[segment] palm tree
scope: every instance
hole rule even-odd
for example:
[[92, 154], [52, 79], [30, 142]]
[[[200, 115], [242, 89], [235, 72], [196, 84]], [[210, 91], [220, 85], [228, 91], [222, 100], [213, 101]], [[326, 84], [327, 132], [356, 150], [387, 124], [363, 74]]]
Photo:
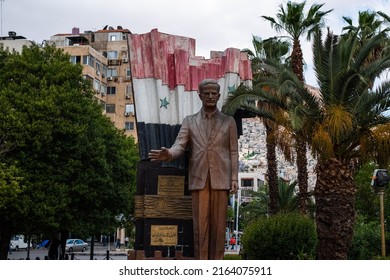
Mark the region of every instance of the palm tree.
[[347, 26], [343, 27], [342, 31], [347, 31], [347, 34], [356, 33], [358, 34], [359, 40], [361, 43], [369, 39], [380, 31], [380, 29], [383, 25], [383, 21], [377, 19], [378, 12], [370, 11], [359, 11], [358, 20], [358, 26], [354, 26], [351, 17], [342, 17], [348, 24]]
[[361, 46], [357, 36], [336, 36], [329, 32], [323, 41], [321, 31], [317, 30], [313, 43], [314, 64], [320, 90], [314, 94], [288, 69], [282, 66], [276, 67], [274, 79], [268, 83], [276, 91], [272, 94], [259, 86], [252, 88], [240, 88], [232, 98], [237, 105], [240, 100], [256, 99], [278, 106], [285, 114], [275, 115], [274, 111], [257, 108], [257, 114], [275, 121], [311, 145], [311, 150], [317, 155], [317, 179], [314, 193], [316, 204], [316, 222], [318, 238], [317, 259], [345, 259], [353, 236], [355, 213], [354, 205], [356, 188], [354, 180], [352, 166], [356, 160], [363, 161], [375, 159], [377, 154], [388, 160], [390, 156], [389, 130], [384, 129], [390, 125], [390, 116], [385, 114], [390, 108], [390, 82], [378, 80], [378, 86], [373, 90], [372, 83], [385, 71], [390, 67], [390, 51], [384, 49], [375, 61], [367, 59], [378, 46], [383, 46], [388, 40], [386, 33], [380, 33], [368, 39], [365, 45]]
[[[354, 26], [351, 18], [347, 17], [342, 17], [348, 24], [347, 26], [343, 27], [343, 31], [347, 31], [342, 35], [343, 37], [350, 36], [357, 36], [359, 42], [359, 46], [363, 47], [369, 39], [380, 33], [387, 33], [389, 30], [389, 28], [382, 29], [385, 22], [389, 19], [387, 15], [382, 12], [366, 11], [359, 11], [358, 22], [358, 26]], [[382, 46], [378, 46], [373, 50], [371, 54], [367, 59], [367, 64], [371, 61], [375, 61], [381, 54], [382, 50], [387, 46], [382, 44]], [[385, 19], [386, 20], [379, 20], [378, 15]], [[387, 42], [384, 43], [387, 44]]]
[[[273, 17], [263, 16], [264, 19], [269, 21], [272, 27], [278, 32], [285, 31], [293, 42], [293, 48], [291, 56], [291, 66], [294, 72], [300, 81], [304, 82], [303, 67], [303, 54], [300, 41], [301, 36], [306, 35], [307, 40], [310, 40], [314, 31], [324, 26], [324, 17], [333, 10], [324, 11], [320, 11], [324, 4], [313, 4], [306, 15], [304, 12], [306, 1], [299, 3], [288, 1], [285, 7], [281, 4], [275, 20]], [[295, 146], [297, 155], [297, 160], [300, 210], [302, 214], [306, 214], [308, 210], [308, 188], [307, 161], [306, 152], [307, 150], [306, 143], [301, 141], [301, 137], [297, 137]]]
[[[314, 125], [311, 138], [314, 148], [320, 155], [317, 167], [317, 182], [315, 192], [317, 208], [316, 217], [319, 241], [317, 255], [318, 259], [333, 258], [345, 258], [352, 238], [355, 215], [354, 204], [356, 187], [350, 166], [356, 159], [362, 160], [371, 158], [371, 154], [385, 138], [381, 138], [375, 131], [378, 127], [390, 123], [390, 118], [383, 113], [390, 108], [390, 83], [383, 81], [377, 89], [372, 89], [375, 79], [390, 67], [390, 53], [384, 50], [375, 60], [369, 58], [377, 49], [389, 40], [383, 32], [366, 39], [365, 45], [361, 45], [357, 34], [342, 38], [336, 36], [329, 33], [325, 41], [321, 40], [320, 33], [316, 37], [314, 51], [315, 70], [319, 81], [322, 99], [320, 110], [317, 114], [319, 118]], [[388, 150], [383, 149], [384, 155]]]
[[253, 35], [252, 38], [252, 45], [254, 49], [254, 53], [251, 49], [244, 49], [243, 51], [248, 53], [248, 56], [251, 62], [251, 65], [253, 77], [253, 84], [255, 85], [261, 80], [263, 76], [268, 76], [265, 61], [270, 59], [285, 63], [289, 61], [289, 58], [285, 56], [289, 53], [289, 51], [291, 46], [288, 41], [283, 40], [278, 37], [273, 37], [263, 40], [261, 37]]
[[246, 226], [260, 218], [268, 216], [269, 204], [269, 193], [265, 190], [260, 190], [256, 192], [252, 190], [250, 193], [252, 200], [251, 202], [240, 205], [240, 221], [241, 227], [245, 229]]
[[[241, 207], [240, 211], [241, 215], [241, 223], [245, 226], [258, 219], [262, 217], [266, 217], [270, 214], [268, 205], [270, 201], [270, 196], [269, 189], [267, 189], [256, 191], [251, 192], [252, 201], [249, 203]], [[279, 178], [277, 186], [277, 208], [278, 212], [292, 212], [298, 210], [298, 198], [296, 194], [296, 188], [297, 184], [296, 180], [291, 183], [285, 181]]]
[[[243, 50], [248, 53], [251, 64], [253, 76], [253, 84], [255, 85], [261, 82], [263, 78], [269, 75], [265, 61], [270, 60], [281, 62], [289, 51], [290, 44], [286, 41], [284, 41], [279, 38], [274, 37], [264, 40], [257, 36], [252, 36], [252, 42], [255, 52], [248, 49]], [[267, 165], [267, 173], [269, 189], [269, 214], [275, 214], [278, 210], [277, 203], [278, 189], [277, 166], [276, 152], [277, 138], [277, 133], [278, 127], [275, 122], [266, 119], [262, 119], [266, 132]], [[258, 103], [258, 106], [270, 106], [264, 104]]]
[[283, 180], [279, 180], [278, 191], [279, 189], [278, 196], [278, 205], [279, 211], [286, 212], [290, 212], [294, 211], [298, 209], [298, 198], [296, 194], [296, 191], [297, 181], [293, 181], [292, 183], [289, 183]]

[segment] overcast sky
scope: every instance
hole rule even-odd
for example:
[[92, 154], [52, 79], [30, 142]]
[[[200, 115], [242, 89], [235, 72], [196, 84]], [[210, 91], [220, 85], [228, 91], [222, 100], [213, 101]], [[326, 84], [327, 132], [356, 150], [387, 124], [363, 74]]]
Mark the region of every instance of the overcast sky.
[[[230, 47], [242, 49], [247, 48], [252, 48], [252, 35], [257, 35], [264, 39], [277, 35], [267, 22], [260, 17], [264, 15], [275, 17], [280, 5], [285, 4], [287, 0], [103, 0], [0, 0], [1, 8], [1, 36], [7, 36], [9, 31], [14, 31], [18, 34], [39, 43], [53, 35], [60, 33], [71, 33], [73, 27], [79, 27], [81, 32], [88, 30], [95, 31], [101, 29], [107, 25], [115, 27], [120, 26], [128, 29], [135, 34], [143, 34], [157, 28], [160, 32], [194, 38], [196, 42], [196, 54], [208, 58], [211, 50], [222, 51]], [[375, 11], [382, 11], [390, 15], [390, 5], [389, 0], [372, 0], [362, 1], [340, 0], [317, 1], [307, 0], [306, 5], [307, 10], [313, 3], [324, 3], [322, 10], [334, 9], [326, 18], [326, 23], [334, 33], [340, 34], [342, 27], [346, 25], [341, 16], [347, 16], [353, 19], [353, 23], [357, 26], [358, 11], [370, 10]], [[311, 47], [309, 43], [302, 42], [304, 57], [307, 64], [305, 75], [308, 84], [317, 85], [311, 69]]]

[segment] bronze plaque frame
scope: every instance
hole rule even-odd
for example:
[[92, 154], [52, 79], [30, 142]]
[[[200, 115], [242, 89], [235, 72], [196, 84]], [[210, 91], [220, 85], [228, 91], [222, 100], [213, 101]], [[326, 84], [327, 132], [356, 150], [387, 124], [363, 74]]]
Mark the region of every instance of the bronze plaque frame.
[[150, 242], [151, 246], [176, 246], [178, 243], [178, 226], [176, 225], [151, 225], [151, 240]]
[[167, 196], [184, 196], [185, 176], [165, 175], [158, 175], [157, 189], [157, 193], [158, 195]]

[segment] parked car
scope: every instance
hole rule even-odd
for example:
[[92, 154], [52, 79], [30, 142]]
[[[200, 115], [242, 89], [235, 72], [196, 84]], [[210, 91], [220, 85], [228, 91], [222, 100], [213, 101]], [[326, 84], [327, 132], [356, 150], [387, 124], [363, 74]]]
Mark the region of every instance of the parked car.
[[67, 239], [66, 243], [66, 247], [65, 251], [70, 253], [78, 251], [83, 252], [87, 250], [88, 250], [88, 243], [87, 243], [80, 239]]
[[[13, 235], [10, 242], [10, 250], [18, 251], [21, 249], [27, 250], [28, 246], [28, 243], [25, 242], [25, 239], [23, 235]], [[31, 248], [31, 245], [30, 246]]]

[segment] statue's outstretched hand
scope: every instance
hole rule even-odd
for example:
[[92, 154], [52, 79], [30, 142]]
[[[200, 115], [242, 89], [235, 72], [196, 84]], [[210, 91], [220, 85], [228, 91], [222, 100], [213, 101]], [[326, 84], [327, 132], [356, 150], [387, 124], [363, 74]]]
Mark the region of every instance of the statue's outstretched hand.
[[161, 147], [161, 150], [151, 150], [148, 155], [151, 160], [153, 161], [157, 160], [162, 161], [167, 161], [171, 160], [171, 154], [167, 148], [163, 147]]

